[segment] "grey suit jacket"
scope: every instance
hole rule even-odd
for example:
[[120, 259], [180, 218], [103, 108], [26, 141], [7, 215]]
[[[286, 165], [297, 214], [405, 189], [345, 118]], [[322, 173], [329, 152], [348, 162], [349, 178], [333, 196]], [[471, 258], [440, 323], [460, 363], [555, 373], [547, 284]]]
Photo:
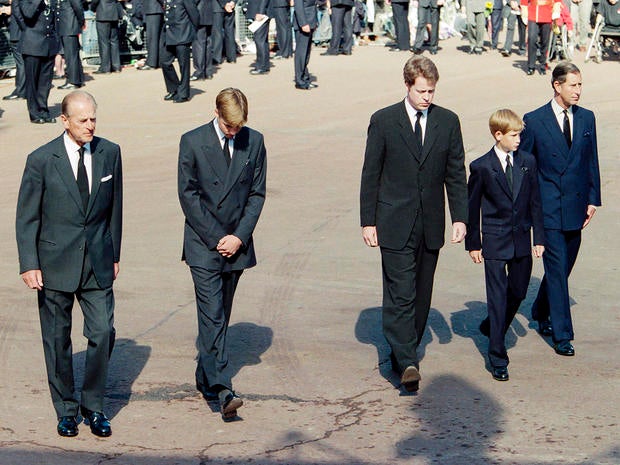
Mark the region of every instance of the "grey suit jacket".
[[361, 180], [360, 204], [361, 226], [376, 226], [379, 246], [399, 250], [406, 245], [418, 216], [423, 218], [425, 243], [429, 249], [439, 249], [444, 245], [445, 225], [445, 193], [447, 193], [452, 222], [467, 222], [467, 193], [463, 143], [459, 119], [453, 112], [432, 104], [429, 109], [423, 146], [420, 151], [415, 142], [413, 129], [406, 111], [405, 103], [402, 101], [374, 113], [369, 124], [365, 158]]
[[79, 191], [64, 144], [62, 135], [28, 155], [17, 202], [16, 233], [21, 273], [31, 270], [41, 269], [45, 288], [72, 293], [79, 287], [85, 251], [87, 249], [96, 279], [101, 288], [111, 287], [114, 279], [113, 264], [120, 261], [122, 218], [122, 171], [120, 146], [96, 136], [90, 144], [92, 156], [92, 184], [88, 207], [84, 210]]
[[[245, 126], [235, 137], [234, 151], [230, 167], [227, 166], [222, 154], [222, 149], [212, 121], [183, 135], [180, 142], [178, 170], [178, 195], [185, 218], [183, 258], [189, 266], [196, 266], [218, 271], [240, 270], [254, 266], [256, 262], [252, 236], [264, 203], [266, 190], [266, 152], [262, 134]], [[221, 238], [232, 233], [242, 241], [242, 247], [233, 257], [224, 258], [216, 250], [217, 244]]]

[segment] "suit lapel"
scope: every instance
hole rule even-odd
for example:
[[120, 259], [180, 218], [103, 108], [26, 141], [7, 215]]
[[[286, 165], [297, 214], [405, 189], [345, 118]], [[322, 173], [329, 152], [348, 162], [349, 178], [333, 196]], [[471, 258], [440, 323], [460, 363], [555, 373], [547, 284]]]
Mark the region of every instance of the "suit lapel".
[[223, 150], [214, 127], [212, 122], [208, 124], [206, 129], [205, 144], [201, 146], [203, 152], [207, 161], [211, 166], [214, 172], [222, 182], [226, 181], [228, 174], [229, 168], [223, 156]]
[[433, 113], [434, 105], [431, 104], [428, 110], [427, 115], [426, 129], [424, 133], [424, 137], [421, 157], [420, 160], [420, 164], [424, 163], [424, 162], [429, 155], [433, 146], [438, 135], [438, 127], [439, 123]]
[[83, 206], [79, 190], [63, 140], [63, 136], [61, 136], [56, 140], [57, 142], [53, 154], [55, 158], [54, 165], [59, 175], [66, 186], [69, 193], [75, 202], [79, 209], [83, 212]]
[[[508, 184], [505, 173], [494, 149], [493, 149], [487, 153], [487, 154], [493, 175], [500, 187], [506, 194], [512, 200], [513, 195]], [[514, 184], [514, 170], [513, 171], [513, 186]]]
[[244, 168], [248, 164], [249, 152], [249, 131], [244, 127], [235, 137], [234, 146], [234, 150], [225, 185], [226, 187], [226, 193], [228, 193], [236, 182]]
[[411, 153], [415, 158], [419, 160], [420, 154], [420, 150], [415, 142], [415, 139], [412, 125], [410, 120], [405, 106], [404, 100], [399, 106], [399, 113], [400, 133], [403, 140]]
[[100, 139], [95, 138], [90, 142], [92, 175], [91, 184], [91, 190], [86, 214], [88, 214], [92, 208], [94, 201], [99, 189], [103, 172], [105, 157], [103, 150], [99, 145]]
[[[561, 149], [560, 151], [564, 157], [568, 157], [569, 152], [570, 150], [564, 137], [562, 130], [559, 125], [555, 114], [550, 102], [545, 107], [546, 116], [542, 120], [547, 129], [554, 140], [554, 145]], [[574, 127], [573, 129], [573, 134], [575, 134]], [[573, 124], [575, 119], [573, 118]]]
[[524, 166], [522, 157], [518, 155], [519, 151], [513, 153], [513, 167], [514, 165], [513, 174], [513, 198], [516, 199], [520, 191], [525, 171], [527, 171], [527, 167]]
[[572, 106], [573, 116], [572, 141], [571, 152], [575, 146], [579, 144], [582, 139], [581, 135], [584, 133], [584, 129], [585, 125], [583, 117], [583, 113], [578, 106]]

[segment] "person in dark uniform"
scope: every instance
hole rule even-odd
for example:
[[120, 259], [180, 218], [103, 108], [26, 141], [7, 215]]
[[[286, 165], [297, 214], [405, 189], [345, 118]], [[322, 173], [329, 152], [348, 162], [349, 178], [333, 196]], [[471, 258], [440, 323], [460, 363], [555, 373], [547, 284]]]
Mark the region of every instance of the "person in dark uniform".
[[14, 58], [16, 68], [15, 83], [15, 89], [9, 94], [3, 97], [3, 100], [26, 99], [26, 86], [24, 64], [23, 58], [19, 48], [19, 44], [23, 31], [26, 27], [19, 7], [19, 0], [14, 0], [10, 2], [11, 8], [11, 14], [9, 20], [9, 33], [10, 49]]
[[216, 65], [222, 63], [222, 58], [225, 53], [227, 63], [236, 63], [235, 21], [235, 10], [236, 2], [224, 0], [213, 0], [213, 20], [212, 39], [213, 61]]
[[260, 75], [269, 73], [270, 68], [268, 36], [270, 19], [273, 15], [271, 4], [271, 0], [249, 0], [246, 16], [249, 20], [256, 21], [261, 21], [267, 18], [253, 34], [253, 38], [256, 46], [256, 60], [254, 68], [250, 70], [250, 74], [255, 75]]
[[160, 40], [163, 24], [164, 9], [163, 0], [144, 0], [143, 5], [143, 12], [145, 20], [146, 32], [146, 38], [147, 58], [145, 64], [137, 68], [139, 70], [151, 70], [159, 67], [159, 54]]
[[48, 105], [48, 100], [53, 74], [54, 60], [60, 48], [60, 44], [56, 29], [56, 0], [19, 0], [19, 7], [25, 25], [20, 44], [20, 51], [24, 60], [27, 104], [31, 122], [36, 124], [55, 123], [56, 119], [50, 116]]
[[84, 11], [80, 0], [57, 0], [59, 13], [57, 17], [57, 24], [58, 32], [64, 52], [66, 67], [66, 81], [64, 85], [59, 86], [59, 89], [76, 89], [84, 85], [84, 77], [82, 65], [79, 54], [80, 46], [78, 36], [85, 27]]
[[199, 22], [196, 33], [196, 37], [192, 44], [192, 51], [194, 72], [190, 78], [191, 81], [210, 79], [213, 77], [214, 71], [211, 46], [212, 38], [213, 10], [212, 0], [199, 0], [197, 4], [199, 15]]
[[297, 0], [294, 5], [294, 15], [295, 39], [296, 43], [294, 63], [295, 67], [295, 87], [298, 89], [307, 90], [318, 86], [311, 81], [308, 65], [312, 43], [312, 35], [318, 24], [316, 2], [315, 0]]
[[289, 58], [293, 55], [292, 38], [291, 9], [290, 0], [272, 0], [273, 11], [276, 27], [276, 41], [278, 49], [273, 59]]
[[331, 16], [332, 34], [329, 49], [321, 55], [350, 55], [352, 51], [353, 41], [353, 33], [352, 10], [354, 4], [354, 0], [331, 0]]
[[119, 36], [119, 30], [118, 23], [122, 16], [122, 6], [115, 0], [92, 0], [91, 6], [91, 10], [95, 12], [96, 18], [96, 27], [100, 59], [100, 68], [93, 73], [97, 74], [104, 74], [121, 71]]
[[410, 28], [408, 19], [409, 5], [409, 0], [392, 0], [391, 2], [393, 14], [393, 18], [396, 36], [396, 40], [397, 46], [391, 50], [395, 51], [409, 51], [411, 47]]
[[[164, 100], [180, 103], [187, 102], [189, 98], [190, 64], [190, 47], [196, 36], [196, 30], [199, 20], [199, 13], [194, 0], [166, 0], [164, 4], [164, 26], [160, 43], [160, 66], [162, 70], [167, 91]], [[181, 75], [180, 79], [175, 70], [173, 64], [175, 57], [178, 61]]]

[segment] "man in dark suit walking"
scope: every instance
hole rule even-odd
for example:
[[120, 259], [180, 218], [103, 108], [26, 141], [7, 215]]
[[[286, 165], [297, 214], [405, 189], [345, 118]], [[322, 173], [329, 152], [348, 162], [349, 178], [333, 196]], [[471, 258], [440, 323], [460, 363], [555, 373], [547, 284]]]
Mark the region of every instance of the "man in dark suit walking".
[[246, 126], [248, 107], [246, 96], [238, 89], [228, 88], [221, 91], [216, 98], [215, 119], [183, 135], [180, 142], [178, 172], [178, 190], [180, 202], [185, 218], [183, 257], [190, 269], [195, 289], [198, 319], [198, 362], [196, 372], [196, 387], [207, 400], [219, 400], [224, 420], [234, 419], [243, 402], [233, 391], [231, 378], [227, 368], [229, 355], [226, 340], [235, 289], [244, 269], [255, 266], [256, 260], [252, 236], [264, 203], [266, 190], [266, 152], [262, 134]]
[[383, 272], [383, 332], [392, 350], [391, 359], [393, 369], [401, 374], [401, 383], [407, 391], [418, 391], [420, 378], [417, 348], [424, 332], [430, 306], [434, 276], [440, 249], [443, 245], [445, 225], [444, 196], [446, 191], [453, 224], [451, 242], [458, 243], [465, 238], [467, 215], [467, 194], [463, 144], [459, 119], [456, 114], [432, 103], [439, 74], [433, 62], [426, 57], [413, 56], [406, 62], [403, 73], [407, 94], [404, 100], [378, 111], [371, 116], [361, 179], [360, 205], [362, 233], [365, 244], [371, 247], [380, 246]]
[[318, 24], [317, 17], [316, 0], [299, 0], [294, 3], [294, 17], [295, 39], [296, 45], [294, 54], [295, 86], [297, 89], [306, 90], [313, 88], [318, 87], [311, 79], [308, 67], [312, 44], [312, 35]]
[[107, 74], [111, 72], [121, 72], [119, 35], [119, 27], [118, 23], [122, 16], [122, 7], [118, 0], [92, 0], [91, 5], [91, 10], [95, 12], [96, 18], [96, 27], [100, 60], [100, 65], [98, 70], [94, 71], [95, 74]]
[[66, 82], [58, 88], [65, 90], [71, 90], [79, 88], [84, 85], [84, 78], [83, 69], [79, 53], [80, 49], [80, 45], [78, 36], [85, 27], [84, 11], [80, 0], [58, 0], [59, 4], [58, 31], [64, 52], [66, 67]]
[[[110, 422], [103, 413], [104, 394], [110, 356], [115, 342], [113, 283], [119, 272], [122, 218], [122, 174], [120, 149], [118, 145], [95, 136], [96, 104], [92, 96], [84, 91], [74, 91], [63, 98], [61, 118], [65, 129], [64, 134], [34, 151], [28, 156], [18, 197], [16, 220], [16, 233], [21, 275], [28, 288], [37, 290], [43, 344], [49, 387], [58, 419], [57, 431], [60, 436], [74, 436], [78, 434], [78, 407], [94, 435], [105, 437], [111, 434]], [[84, 316], [84, 334], [88, 341], [86, 352], [84, 380], [79, 403], [75, 396], [71, 336], [71, 315], [74, 299], [78, 300]]]
[[48, 105], [48, 99], [53, 75], [54, 59], [60, 48], [60, 44], [56, 29], [56, 0], [19, 0], [19, 9], [25, 25], [19, 45], [19, 50], [24, 60], [27, 106], [31, 122], [36, 124], [55, 123], [56, 119], [50, 116]]
[[582, 88], [582, 78], [579, 68], [571, 62], [560, 62], [554, 69], [552, 75], [553, 98], [551, 102], [525, 115], [525, 129], [523, 133], [521, 147], [535, 156], [537, 160], [544, 219], [546, 247], [543, 259], [545, 273], [536, 299], [532, 307], [532, 318], [538, 321], [540, 334], [553, 337], [555, 353], [565, 356], [572, 356], [575, 352], [571, 342], [574, 338], [570, 307], [568, 279], [577, 257], [581, 241], [581, 230], [589, 224], [596, 211], [596, 207], [601, 205], [601, 194], [595, 118], [592, 112], [578, 105]]
[[[190, 53], [191, 45], [196, 36], [196, 30], [199, 20], [199, 14], [194, 0], [165, 0], [164, 28], [161, 37], [160, 62], [167, 92], [164, 100], [171, 100], [175, 103], [181, 103], [189, 101], [190, 79]], [[175, 58], [178, 59], [181, 76], [179, 77], [174, 69], [173, 64]]]
[[14, 100], [26, 98], [26, 85], [24, 63], [23, 57], [19, 49], [19, 43], [21, 39], [22, 32], [26, 27], [19, 6], [19, 0], [12, 0], [10, 3], [11, 14], [9, 18], [9, 44], [15, 63], [16, 72], [15, 77], [15, 89], [9, 94], [3, 97], [3, 100]]
[[139, 70], [151, 70], [159, 67], [159, 55], [160, 39], [163, 27], [164, 9], [164, 0], [144, 0], [143, 6], [146, 30], [146, 40], [147, 58], [145, 64], [137, 68]]

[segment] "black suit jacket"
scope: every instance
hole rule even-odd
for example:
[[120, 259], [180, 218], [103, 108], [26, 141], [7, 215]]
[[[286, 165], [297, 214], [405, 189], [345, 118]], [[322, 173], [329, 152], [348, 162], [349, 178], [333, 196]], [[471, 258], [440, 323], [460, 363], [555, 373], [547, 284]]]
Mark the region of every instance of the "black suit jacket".
[[482, 250], [483, 258], [507, 260], [518, 257], [531, 255], [531, 231], [533, 226], [535, 245], [544, 245], [544, 229], [536, 163], [532, 154], [519, 150], [514, 154], [513, 173], [513, 191], [510, 190], [505, 173], [494, 149], [470, 163], [470, 175], [468, 183], [469, 203], [469, 214], [468, 231], [465, 241], [466, 250]]
[[164, 18], [163, 41], [166, 46], [172, 46], [184, 44], [191, 44], [195, 38], [196, 34], [196, 29], [199, 25], [199, 13], [196, 4], [193, 0], [166, 0]]
[[423, 217], [425, 244], [430, 249], [439, 249], [444, 245], [445, 223], [445, 191], [447, 195], [452, 222], [467, 222], [467, 193], [463, 144], [459, 119], [455, 113], [435, 105], [429, 107], [423, 148], [421, 152], [415, 143], [413, 129], [406, 110], [405, 102], [402, 101], [374, 113], [370, 121], [361, 183], [360, 202], [361, 226], [376, 226], [379, 245], [391, 249], [400, 250], [406, 245], [418, 215]]
[[19, 9], [25, 25], [19, 45], [19, 52], [26, 55], [44, 57], [56, 56], [60, 48], [59, 37], [56, 30], [56, 17], [57, 13], [56, 0], [51, 0], [47, 7], [44, 0], [19, 0]]
[[144, 0], [143, 5], [143, 12], [145, 15], [152, 14], [162, 14], [163, 16], [164, 10], [164, 0]]
[[62, 135], [28, 155], [19, 193], [17, 207], [16, 234], [21, 272], [41, 269], [45, 288], [72, 293], [79, 287], [85, 251], [87, 249], [96, 279], [101, 288], [111, 287], [115, 276], [113, 264], [120, 261], [122, 218], [122, 172], [120, 146], [96, 136], [90, 144], [92, 156], [92, 186], [88, 205], [85, 211], [62, 137]]
[[212, 4], [213, 0], [199, 0], [197, 4], [197, 8], [199, 13], [199, 26], [208, 26], [213, 24], [213, 6]]
[[[228, 168], [212, 121], [183, 135], [180, 142], [178, 172], [178, 191], [180, 203], [185, 216], [183, 258], [188, 265], [201, 267], [217, 271], [241, 270], [256, 265], [256, 260], [252, 236], [264, 203], [266, 190], [266, 152], [262, 134], [245, 126], [235, 137], [234, 150], [230, 168]], [[224, 258], [216, 250], [218, 240], [229, 234], [233, 234], [243, 242], [242, 248], [233, 257]]]
[[96, 17], [96, 21], [117, 21], [121, 19], [123, 14], [123, 9], [120, 3], [116, 0], [92, 0], [90, 8], [95, 12]]
[[11, 4], [11, 14], [9, 18], [9, 27], [10, 41], [15, 42], [19, 42], [22, 35], [22, 31], [26, 28], [19, 4], [19, 0], [13, 0]]
[[58, 0], [59, 13], [57, 17], [57, 29], [59, 36], [77, 36], [82, 32], [82, 28], [85, 24], [84, 11], [80, 0]]
[[294, 4], [294, 9], [295, 25], [298, 29], [307, 24], [309, 25], [311, 29], [316, 29], [318, 22], [317, 17], [316, 0], [297, 0]]

